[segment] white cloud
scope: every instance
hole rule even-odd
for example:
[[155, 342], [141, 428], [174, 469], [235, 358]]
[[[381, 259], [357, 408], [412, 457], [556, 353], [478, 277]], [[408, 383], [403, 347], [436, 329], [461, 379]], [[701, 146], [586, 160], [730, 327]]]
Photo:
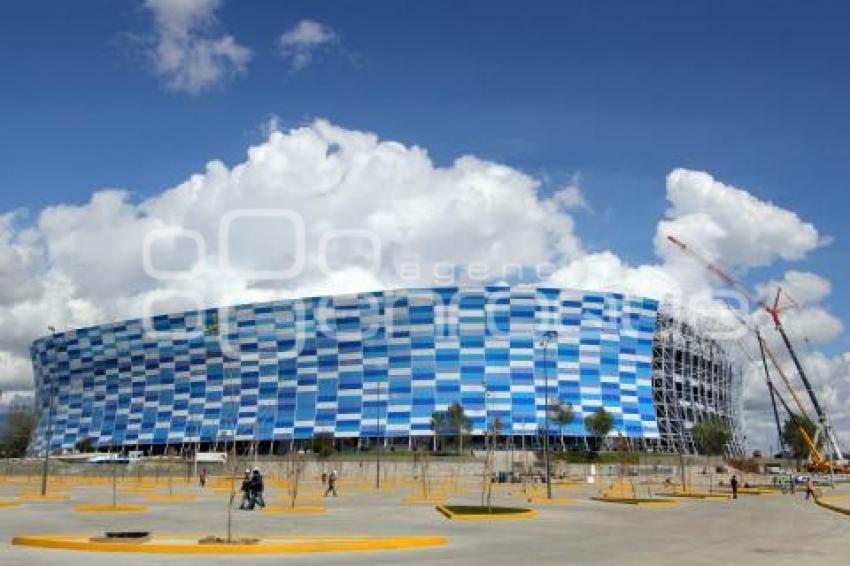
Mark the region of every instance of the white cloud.
[[731, 269], [748, 268], [768, 265], [779, 259], [788, 261], [799, 260], [823, 242], [814, 226], [801, 220], [795, 213], [758, 199], [749, 192], [721, 183], [705, 172], [676, 169], [667, 176], [667, 198], [671, 205], [667, 212], [668, 219], [659, 223], [655, 241], [656, 253], [662, 257], [678, 254], [665, 240], [666, 236], [672, 234], [687, 242], [696, 243], [709, 257], [722, 259], [723, 264]]
[[192, 94], [198, 94], [223, 83], [234, 75], [245, 72], [252, 55], [251, 50], [237, 42], [232, 35], [216, 33], [217, 23], [215, 12], [220, 6], [220, 0], [145, 0], [144, 6], [153, 16], [155, 28], [155, 44], [149, 52], [156, 73], [165, 79], [167, 87], [172, 90]]
[[[478, 272], [490, 281], [506, 280], [505, 267], [560, 265], [546, 281], [560, 286], [622, 291], [683, 302], [698, 298], [700, 311], [727, 312], [711, 300], [718, 283], [696, 260], [661, 243], [670, 232], [740, 272], [779, 261], [801, 259], [824, 241], [814, 227], [787, 211], [699, 172], [676, 170], [667, 178], [668, 212], [658, 223], [655, 237], [657, 262], [631, 266], [612, 251], [587, 252], [576, 231], [570, 211], [587, 206], [585, 197], [573, 184], [547, 195], [538, 180], [512, 167], [465, 155], [446, 167], [435, 166], [425, 149], [380, 139], [376, 134], [342, 128], [321, 120], [282, 133], [274, 124], [267, 140], [249, 149], [245, 161], [232, 167], [211, 160], [202, 172], [139, 203], [123, 190], [98, 190], [85, 205], [55, 205], [40, 212], [32, 226], [20, 228], [19, 214], [0, 217], [0, 388], [23, 389], [31, 380], [27, 347], [51, 325], [61, 329], [135, 317], [149, 304], [157, 313], [195, 307], [185, 295], [194, 293], [202, 305], [224, 305], [302, 295], [470, 282]], [[795, 343], [829, 344], [844, 330], [841, 321], [828, 311], [829, 281], [813, 273], [789, 270], [781, 279], [757, 286], [760, 294], [767, 297], [778, 284], [789, 291], [800, 306], [783, 313]], [[244, 270], [280, 269], [292, 264], [296, 237], [290, 224], [263, 217], [235, 224], [230, 266], [222, 264], [224, 244], [218, 227], [229, 212], [243, 210], [269, 211], [279, 209], [297, 211], [304, 220], [304, 269], [294, 278], [259, 281]], [[850, 399], [846, 354], [829, 357], [800, 348], [828, 405], [840, 412]], [[751, 423], [771, 422], [762, 375], [752, 367], [745, 383], [745, 409]], [[161, 235], [152, 247], [154, 264], [160, 270], [193, 269], [192, 279], [158, 280], [143, 269], [142, 250], [147, 235]], [[784, 364], [790, 362], [763, 312], [753, 315]], [[367, 240], [349, 237], [354, 230], [368, 231], [380, 240], [377, 269]], [[327, 261], [318, 261], [319, 245], [332, 230], [346, 231], [349, 236], [327, 242]], [[205, 245], [199, 253], [186, 233], [199, 234]], [[838, 412], [833, 418], [845, 424], [849, 415]], [[755, 352], [752, 342], [742, 341], [741, 346]], [[737, 212], [749, 222], [735, 222]]]
[[290, 29], [282, 33], [278, 40], [278, 49], [281, 57], [288, 61], [293, 72], [299, 71], [310, 65], [321, 50], [339, 43], [339, 38], [336, 32], [327, 25], [308, 19], [304, 19]]
[[794, 303], [799, 306], [817, 304], [827, 298], [831, 292], [831, 281], [814, 273], [791, 270], [785, 273], [782, 280], [771, 280], [758, 285], [756, 290], [759, 297], [767, 303], [772, 305], [775, 299], [777, 290], [782, 289], [779, 306], [789, 306]]
[[553, 199], [556, 203], [568, 210], [579, 209], [589, 211], [591, 208], [579, 186], [573, 184], [569, 184], [555, 192]]
[[38, 282], [28, 277], [27, 272], [38, 259], [37, 250], [30, 241], [35, 235], [32, 231], [16, 232], [14, 226], [19, 214], [15, 213], [0, 214], [0, 304], [24, 300], [38, 294], [40, 286]]
[[[434, 166], [425, 149], [382, 140], [373, 134], [345, 129], [319, 121], [287, 132], [274, 131], [265, 142], [249, 149], [247, 159], [233, 168], [212, 160], [203, 172], [142, 202], [134, 202], [125, 190], [101, 190], [83, 205], [57, 205], [46, 208], [27, 231], [14, 232], [9, 222], [0, 244], [0, 257], [18, 287], [35, 289], [29, 293], [0, 295], [0, 350], [15, 358], [14, 375], [0, 375], [0, 384], [21, 383], [29, 343], [50, 325], [63, 329], [140, 316], [147, 304], [158, 313], [196, 307], [186, 295], [195, 295], [201, 305], [224, 305], [298, 295], [348, 292], [405, 286], [426, 285], [457, 274], [460, 281], [470, 281], [469, 271], [484, 273], [488, 279], [501, 279], [504, 265], [566, 262], [583, 253], [570, 216], [553, 200], [541, 195], [540, 182], [513, 168], [465, 155], [446, 168]], [[279, 269], [291, 263], [295, 238], [287, 222], [258, 218], [235, 224], [230, 244], [234, 266], [222, 265], [224, 245], [218, 231], [225, 214], [239, 210], [269, 211], [278, 209], [297, 211], [303, 219], [306, 233], [305, 266], [296, 278], [267, 281], [254, 279], [244, 271]], [[379, 268], [367, 269], [373, 259], [366, 240], [347, 237], [329, 241], [324, 264], [316, 256], [322, 237], [333, 230], [368, 230], [380, 240]], [[142, 251], [147, 234], [161, 234], [152, 247], [154, 267], [161, 270], [194, 269], [191, 280], [160, 280], [149, 276], [143, 268]], [[181, 233], [197, 232], [205, 243], [202, 256]]]

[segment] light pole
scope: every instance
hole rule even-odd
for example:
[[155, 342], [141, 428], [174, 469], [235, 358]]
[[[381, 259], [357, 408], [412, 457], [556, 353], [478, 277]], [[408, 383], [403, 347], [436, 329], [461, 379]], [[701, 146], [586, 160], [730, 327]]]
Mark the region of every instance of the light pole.
[[50, 447], [50, 442], [52, 435], [52, 424], [55, 390], [57, 377], [56, 367], [58, 363], [58, 351], [56, 343], [56, 332], [54, 326], [48, 326], [48, 329], [51, 333], [52, 337], [51, 346], [54, 351], [54, 359], [51, 373], [53, 378], [50, 387], [51, 390], [49, 394], [48, 405], [48, 418], [45, 431], [45, 449], [42, 474], [41, 491], [41, 496], [46, 496], [47, 490], [48, 466]]
[[544, 423], [544, 458], [547, 500], [552, 498], [551, 479], [551, 472], [549, 448], [549, 409], [550, 411], [549, 398], [548, 363], [548, 348], [553, 339], [557, 339], [557, 333], [551, 330], [544, 333], [544, 337], [541, 346], [543, 347], [544, 361]]
[[376, 489], [380, 489], [380, 471], [381, 459], [380, 461], [382, 447], [380, 431], [380, 404], [381, 382], [379, 377], [377, 382], [376, 403], [376, 435], [377, 439], [376, 460]]

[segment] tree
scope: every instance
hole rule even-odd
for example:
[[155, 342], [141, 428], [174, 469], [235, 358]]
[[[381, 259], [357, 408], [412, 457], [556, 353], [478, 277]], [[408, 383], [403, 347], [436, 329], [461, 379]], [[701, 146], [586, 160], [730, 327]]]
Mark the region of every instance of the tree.
[[564, 434], [564, 428], [570, 425], [575, 420], [575, 411], [573, 406], [569, 403], [564, 404], [560, 403], [557, 403], [552, 406], [550, 418], [559, 426], [561, 448], [565, 451]]
[[458, 402], [454, 402], [449, 406], [447, 411], [448, 417], [448, 421], [452, 431], [457, 435], [458, 441], [458, 455], [462, 454], [463, 450], [463, 435], [471, 430], [472, 422], [466, 415], [463, 406]]
[[614, 417], [603, 408], [605, 407], [600, 407], [593, 413], [585, 418], [585, 427], [590, 434], [595, 438], [595, 447], [594, 452], [598, 452], [601, 448], [603, 440], [613, 428], [614, 422]]
[[[816, 426], [812, 420], [806, 416], [796, 415], [786, 419], [783, 426], [783, 439], [791, 451], [793, 456], [798, 460], [803, 460], [808, 458], [810, 454], [810, 449], [803, 436], [797, 423], [799, 422], [805, 430], [811, 440], [814, 441]], [[821, 444], [822, 440], [817, 444]]]
[[333, 434], [329, 433], [320, 433], [314, 436], [314, 451], [316, 452], [318, 459], [325, 460], [335, 453], [335, 451]]
[[[721, 455], [731, 439], [731, 431], [727, 423], [718, 417], [713, 415], [705, 418], [694, 426], [691, 430], [691, 435], [697, 447], [706, 457], [706, 469], [710, 471], [709, 460], [712, 456]], [[709, 471], [709, 481], [710, 491], [713, 491], [713, 474]]]
[[716, 416], [708, 416], [694, 426], [691, 430], [691, 435], [699, 451], [708, 457], [721, 455], [731, 439], [731, 432], [728, 424]]
[[6, 431], [0, 443], [0, 449], [7, 457], [18, 458], [25, 456], [27, 447], [31, 438], [34, 429], [36, 425], [36, 416], [34, 412], [30, 407], [19, 405], [13, 405], [7, 414]]
[[83, 453], [87, 453], [95, 451], [96, 447], [95, 441], [91, 437], [87, 437], [77, 441], [74, 445], [74, 449], [78, 452]]
[[431, 417], [431, 428], [434, 432], [434, 450], [435, 452], [439, 450], [439, 437], [447, 432], [449, 428], [448, 419], [448, 414], [443, 411], [435, 411]]

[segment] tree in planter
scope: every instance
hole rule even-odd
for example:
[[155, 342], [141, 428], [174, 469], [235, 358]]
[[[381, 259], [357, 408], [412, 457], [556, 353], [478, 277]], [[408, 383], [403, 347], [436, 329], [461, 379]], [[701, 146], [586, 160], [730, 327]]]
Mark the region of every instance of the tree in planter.
[[448, 407], [447, 412], [448, 423], [452, 431], [457, 435], [458, 441], [458, 455], [463, 454], [463, 436], [471, 430], [472, 422], [466, 415], [463, 407], [459, 402], [454, 402]]
[[576, 414], [573, 406], [569, 403], [564, 404], [560, 403], [555, 403], [552, 408], [550, 418], [559, 426], [561, 449], [565, 451], [564, 432], [564, 428], [570, 425], [574, 421]]
[[594, 445], [592, 454], [595, 456], [601, 449], [604, 440], [613, 428], [614, 423], [614, 419], [612, 415], [606, 411], [604, 407], [600, 407], [593, 413], [585, 418], [585, 427], [594, 439]]
[[[627, 468], [630, 450], [629, 442], [620, 431], [614, 439], [613, 448], [618, 457], [618, 469], [619, 480], [625, 484], [626, 482]], [[627, 482], [631, 488], [631, 494], [632, 498], [637, 498], [637, 493], [633, 482], [629, 481]]]
[[298, 451], [292, 450], [289, 454], [287, 462], [288, 493], [290, 498], [290, 507], [295, 508], [300, 485], [300, 481], [304, 471], [306, 464], [304, 456]]
[[481, 502], [482, 508], [486, 502], [489, 514], [491, 511], [492, 487], [495, 462], [494, 453], [496, 437], [502, 432], [502, 424], [501, 419], [496, 418], [488, 428], [487, 433], [487, 449], [484, 464]]
[[421, 482], [422, 492], [422, 497], [427, 500], [430, 492], [429, 477], [429, 466], [430, 462], [427, 450], [421, 451], [414, 449], [414, 468], [419, 470], [418, 471]]
[[[705, 418], [694, 426], [691, 430], [691, 435], [697, 447], [706, 456], [706, 468], [710, 470], [709, 459], [713, 456], [717, 456], [722, 454], [726, 446], [731, 439], [731, 432], [729, 426], [723, 420], [716, 416], [710, 416]], [[713, 475], [710, 473], [709, 482], [710, 488], [713, 487]]]

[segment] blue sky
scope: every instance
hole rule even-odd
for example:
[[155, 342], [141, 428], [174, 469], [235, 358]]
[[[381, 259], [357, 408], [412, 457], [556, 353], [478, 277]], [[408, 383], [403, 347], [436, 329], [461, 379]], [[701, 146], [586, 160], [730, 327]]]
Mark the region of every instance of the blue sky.
[[[651, 234], [665, 208], [664, 177], [675, 167], [699, 169], [798, 213], [835, 241], [796, 266], [827, 276], [835, 285], [830, 305], [843, 321], [850, 320], [848, 249], [845, 230], [850, 194], [845, 185], [850, 125], [850, 6], [837, 2], [457, 2], [225, 2], [217, 13], [220, 27], [254, 52], [248, 72], [196, 96], [167, 90], [138, 51], [138, 43], [151, 34], [151, 16], [138, 2], [93, 0], [85, 2], [30, 1], [6, 5], [0, 27], [0, 125], [2, 153], [0, 211], [26, 207], [34, 213], [48, 204], [86, 202], [93, 190], [110, 187], [127, 188], [142, 198], [184, 180], [214, 157], [231, 164], [241, 161], [248, 145], [262, 141], [261, 124], [274, 114], [288, 127], [321, 116], [346, 127], [377, 132], [381, 137], [426, 147], [437, 163], [446, 164], [466, 152], [507, 164], [560, 185], [576, 175], [594, 212], [577, 214], [578, 230], [590, 249], [612, 249], [634, 264], [652, 259]], [[338, 47], [321, 53], [308, 67], [294, 73], [275, 51], [275, 39], [305, 17], [324, 23], [340, 36]]]

